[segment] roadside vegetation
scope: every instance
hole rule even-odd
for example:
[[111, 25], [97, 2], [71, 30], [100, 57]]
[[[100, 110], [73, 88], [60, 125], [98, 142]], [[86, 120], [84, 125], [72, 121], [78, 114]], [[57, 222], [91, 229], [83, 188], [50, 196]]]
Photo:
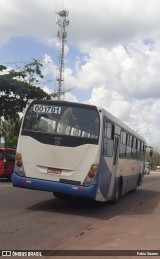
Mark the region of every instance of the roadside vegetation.
[[21, 121], [21, 117], [26, 104], [29, 99], [51, 99], [51, 96], [45, 92], [39, 87], [35, 86], [39, 79], [43, 78], [42, 72], [41, 74], [42, 63], [35, 59], [33, 59], [30, 63], [26, 64], [21, 71], [11, 70], [8, 71], [7, 67], [0, 65], [0, 137], [4, 136], [3, 137], [5, 142], [6, 147], [16, 148], [19, 132]]
[[151, 168], [151, 170], [158, 171], [160, 171], [160, 169], [157, 168], [157, 165], [160, 165], [160, 155], [158, 147], [153, 147], [153, 154], [154, 155], [150, 156], [148, 151], [146, 152], [146, 156], [145, 158], [146, 162], [150, 162]]

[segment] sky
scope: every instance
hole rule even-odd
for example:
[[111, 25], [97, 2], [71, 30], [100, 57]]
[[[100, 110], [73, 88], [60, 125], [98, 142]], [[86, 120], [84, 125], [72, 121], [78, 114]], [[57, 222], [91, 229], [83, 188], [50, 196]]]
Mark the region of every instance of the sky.
[[44, 80], [38, 85], [46, 91], [50, 93], [56, 89], [56, 78], [58, 59], [58, 44], [57, 37], [58, 25], [56, 24], [57, 12], [64, 9], [69, 11], [69, 17], [70, 22], [67, 28], [67, 42], [65, 51], [64, 88], [69, 91], [65, 96], [65, 100], [91, 104], [103, 107], [115, 116], [121, 120], [146, 139], [148, 145], [158, 148], [160, 145], [160, 0], [48, 0], [0, 0], [0, 63], [11, 68], [17, 68], [32, 60], [33, 58], [41, 60], [43, 64], [42, 72], [44, 76]]

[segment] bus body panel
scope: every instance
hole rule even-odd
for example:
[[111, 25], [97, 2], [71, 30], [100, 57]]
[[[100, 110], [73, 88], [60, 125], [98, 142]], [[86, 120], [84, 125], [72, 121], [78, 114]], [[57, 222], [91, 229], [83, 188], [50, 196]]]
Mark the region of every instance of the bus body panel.
[[98, 201], [106, 201], [108, 199], [108, 195], [109, 189], [111, 178], [111, 171], [110, 171], [102, 153], [101, 156], [100, 163], [99, 176], [98, 181], [98, 185], [99, 187], [97, 192], [96, 199]]
[[44, 180], [25, 177], [23, 177], [19, 176], [16, 172], [14, 172], [12, 180], [13, 186], [18, 187], [35, 190], [38, 190], [52, 192], [54, 193], [55, 192], [72, 195], [73, 196], [77, 196], [90, 198], [95, 199], [98, 185], [96, 183], [88, 187], [82, 186], [78, 186], [70, 184], [59, 183], [51, 181]]
[[[23, 154], [22, 160], [23, 158], [24, 163], [23, 163], [26, 176], [27, 177], [35, 178], [53, 181], [59, 181], [60, 178], [73, 180], [83, 182], [86, 176], [89, 171], [92, 164], [94, 163], [99, 164], [99, 154], [97, 145], [88, 145], [88, 144], [76, 147], [65, 147], [49, 145], [42, 144], [30, 137], [26, 136], [22, 136], [19, 144], [18, 151]], [[48, 169], [57, 169], [57, 173], [52, 172], [48, 172]]]
[[139, 177], [141, 176], [142, 181], [143, 179], [143, 161], [134, 160], [120, 159], [120, 157], [118, 161], [117, 172], [117, 178], [122, 177], [123, 177], [123, 185], [122, 194], [124, 194], [136, 188], [138, 181]]

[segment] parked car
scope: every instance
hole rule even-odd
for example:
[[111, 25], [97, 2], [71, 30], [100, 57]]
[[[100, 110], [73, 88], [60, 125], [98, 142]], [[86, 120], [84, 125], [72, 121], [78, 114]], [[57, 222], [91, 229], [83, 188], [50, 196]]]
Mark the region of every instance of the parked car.
[[160, 169], [160, 165], [156, 165], [158, 166], [155, 168]]
[[145, 162], [144, 174], [148, 174], [149, 176], [150, 172], [150, 163], [149, 162]]
[[0, 178], [6, 178], [10, 180], [11, 180], [15, 162], [16, 149], [6, 148], [0, 148]]

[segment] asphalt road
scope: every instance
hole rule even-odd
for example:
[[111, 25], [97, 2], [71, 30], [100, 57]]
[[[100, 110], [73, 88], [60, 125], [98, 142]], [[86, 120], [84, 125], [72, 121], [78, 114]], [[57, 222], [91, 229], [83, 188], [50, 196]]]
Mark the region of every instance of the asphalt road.
[[94, 223], [105, 221], [130, 210], [133, 207], [140, 206], [141, 203], [151, 198], [156, 198], [160, 191], [160, 173], [152, 173], [149, 175], [145, 175], [143, 186], [139, 188], [136, 192], [125, 195], [117, 205], [113, 205], [101, 203], [97, 203], [86, 200], [79, 199], [65, 200], [61, 200], [56, 198], [50, 193], [38, 191], [34, 191], [12, 187], [12, 184], [0, 178], [0, 250], [46, 250], [54, 250], [70, 238], [81, 235], [85, 229], [91, 229]]

